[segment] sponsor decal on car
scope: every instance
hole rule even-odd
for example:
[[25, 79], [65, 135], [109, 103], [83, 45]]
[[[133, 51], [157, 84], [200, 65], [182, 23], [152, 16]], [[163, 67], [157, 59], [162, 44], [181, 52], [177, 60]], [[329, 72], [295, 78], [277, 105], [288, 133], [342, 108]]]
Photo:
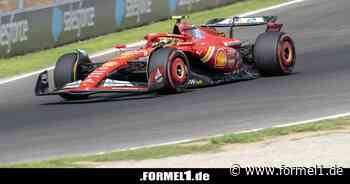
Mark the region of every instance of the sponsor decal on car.
[[213, 56], [215, 52], [216, 48], [215, 46], [210, 46], [207, 51], [205, 55], [201, 59], [204, 63], [208, 63], [209, 61]]
[[116, 80], [106, 79], [103, 85], [105, 87], [134, 87], [135, 85], [128, 81], [122, 81]]
[[227, 57], [226, 53], [224, 49], [220, 49], [216, 52], [215, 61], [215, 68], [217, 68], [221, 69], [225, 68], [225, 67], [227, 63]]
[[79, 88], [79, 87], [82, 81], [80, 80], [75, 82], [67, 84], [62, 88], [65, 89]]
[[189, 88], [194, 87], [200, 87], [204, 85], [204, 81], [202, 80], [194, 79], [190, 79], [192, 80], [189, 80], [187, 85]]
[[155, 85], [161, 84], [163, 83], [165, 78], [164, 77], [165, 70], [163, 66], [158, 66], [154, 68], [149, 74], [149, 80], [150, 84]]
[[198, 29], [197, 28], [192, 30], [192, 34], [195, 39], [203, 39], [204, 38], [204, 34]]
[[161, 83], [163, 80], [163, 76], [160, 71], [158, 67], [155, 77], [155, 81], [158, 83]]
[[95, 71], [90, 74], [90, 76], [92, 76], [99, 77], [106, 74], [106, 71], [100, 70], [96, 71]]
[[265, 21], [263, 17], [239, 17], [234, 19], [234, 24], [237, 25], [253, 24], [257, 24], [264, 23]]
[[116, 63], [118, 62], [111, 61], [113, 62], [108, 62], [104, 64], [103, 63], [103, 67], [110, 68], [108, 67], [113, 67], [118, 64]]

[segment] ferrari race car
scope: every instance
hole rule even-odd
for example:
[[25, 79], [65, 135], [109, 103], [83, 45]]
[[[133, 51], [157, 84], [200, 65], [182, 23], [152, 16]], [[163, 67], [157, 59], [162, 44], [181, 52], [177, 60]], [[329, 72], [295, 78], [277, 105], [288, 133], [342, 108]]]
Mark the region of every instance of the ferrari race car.
[[[173, 17], [175, 24], [171, 33], [153, 33], [145, 35], [145, 45], [137, 48], [129, 48], [123, 44], [115, 46], [120, 50], [120, 54], [111, 59], [101, 63], [92, 62], [87, 53], [81, 50], [65, 54], [58, 59], [54, 72], [54, 89], [50, 89], [48, 71], [43, 72], [39, 75], [35, 89], [36, 96], [58, 95], [67, 100], [74, 100], [85, 99], [92, 95], [102, 93], [146, 93], [150, 92], [171, 93], [178, 93], [190, 88], [196, 88], [243, 80], [255, 79], [261, 76], [284, 75], [292, 73], [296, 60], [296, 54], [293, 40], [289, 35], [281, 31], [283, 24], [277, 23], [277, 16], [219, 18], [208, 21], [205, 25], [197, 26], [190, 24], [185, 16]], [[258, 36], [254, 44], [246, 42], [234, 37], [234, 28], [244, 26], [257, 26], [266, 24], [266, 31]], [[224, 28], [229, 29], [227, 34], [219, 30]]]

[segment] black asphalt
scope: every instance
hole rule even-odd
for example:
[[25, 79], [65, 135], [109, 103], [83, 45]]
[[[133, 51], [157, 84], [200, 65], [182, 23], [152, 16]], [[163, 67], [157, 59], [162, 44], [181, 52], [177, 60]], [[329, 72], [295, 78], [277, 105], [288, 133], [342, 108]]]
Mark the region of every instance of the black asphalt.
[[341, 113], [350, 112], [350, 0], [310, 0], [299, 4], [264, 13], [265, 15], [276, 14], [280, 16], [280, 21], [286, 24], [285, 29], [295, 38], [298, 54], [296, 72], [290, 76], [266, 78], [196, 90], [184, 94], [156, 97], [151, 95], [147, 96], [100, 99], [94, 99], [87, 103], [75, 103], [71, 104], [61, 103], [60, 97], [35, 97], [33, 93], [34, 83], [36, 76], [20, 80], [0, 86], [0, 162], [16, 162], [50, 158], [59, 156], [92, 153], [130, 147], [161, 143], [228, 132], [260, 128]]

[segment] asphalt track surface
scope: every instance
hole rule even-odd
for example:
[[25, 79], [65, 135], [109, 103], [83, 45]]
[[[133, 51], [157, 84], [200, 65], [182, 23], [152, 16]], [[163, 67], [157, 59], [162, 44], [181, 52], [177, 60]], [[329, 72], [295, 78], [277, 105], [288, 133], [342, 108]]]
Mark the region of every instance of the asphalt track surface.
[[[341, 113], [350, 112], [350, 0], [310, 0], [299, 4], [263, 13], [266, 15], [275, 14], [280, 16], [280, 21], [286, 24], [285, 28], [294, 38], [296, 42], [298, 55], [295, 74], [289, 76], [265, 78], [195, 90], [186, 93], [168, 96], [158, 96], [150, 95], [133, 97], [113, 98], [109, 96], [93, 99], [88, 102], [65, 103], [58, 97], [34, 97], [33, 90], [36, 76], [23, 79], [0, 86], [0, 162], [19, 162], [56, 157], [65, 155], [86, 154], [109, 150], [154, 144], [222, 133], [266, 127]], [[249, 30], [241, 35], [252, 36]]]

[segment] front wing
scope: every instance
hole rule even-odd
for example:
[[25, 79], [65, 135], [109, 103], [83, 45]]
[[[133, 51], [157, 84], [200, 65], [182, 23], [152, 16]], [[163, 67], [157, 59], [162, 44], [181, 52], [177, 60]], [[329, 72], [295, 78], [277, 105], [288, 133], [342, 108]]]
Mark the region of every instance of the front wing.
[[115, 86], [104, 86], [93, 88], [84, 88], [76, 87], [65, 89], [58, 89], [50, 90], [49, 78], [48, 71], [44, 71], [39, 75], [35, 88], [35, 95], [38, 96], [60, 95], [67, 94], [78, 94], [80, 95], [89, 94], [89, 95], [101, 93], [145, 93], [153, 91], [152, 87], [145, 83], [146, 84], [140, 85], [136, 85], [132, 86], [128, 85], [122, 86], [123, 85]]

